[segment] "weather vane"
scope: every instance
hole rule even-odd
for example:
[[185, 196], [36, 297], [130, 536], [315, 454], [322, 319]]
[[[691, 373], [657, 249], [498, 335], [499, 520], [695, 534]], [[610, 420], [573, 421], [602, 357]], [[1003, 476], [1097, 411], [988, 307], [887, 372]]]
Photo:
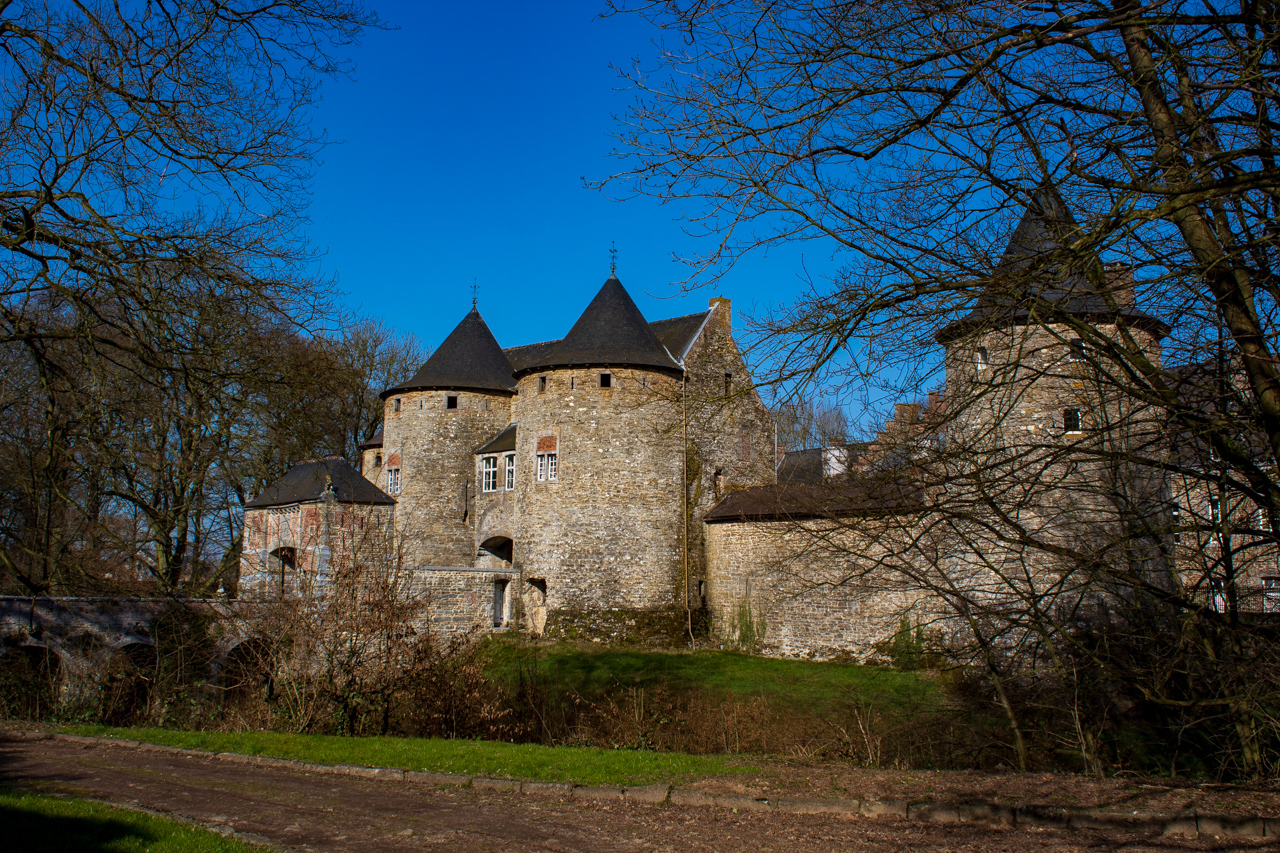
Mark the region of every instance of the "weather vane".
[[610, 268], [611, 274], [616, 273], [616, 266], [617, 256], [616, 241], [611, 241], [611, 247], [609, 251], [610, 257]]
[[473, 308], [475, 308], [477, 304], [478, 279], [473, 279], [473, 285], [471, 289], [472, 293], [473, 301]]

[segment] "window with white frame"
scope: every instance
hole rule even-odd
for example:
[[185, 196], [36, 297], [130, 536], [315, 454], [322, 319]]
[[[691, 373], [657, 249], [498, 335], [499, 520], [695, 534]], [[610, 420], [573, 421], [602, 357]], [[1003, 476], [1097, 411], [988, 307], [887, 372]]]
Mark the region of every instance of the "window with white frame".
[[401, 471], [399, 467], [389, 467], [387, 470], [387, 482], [388, 486], [387, 490], [389, 494], [394, 495], [399, 493], [401, 489]]
[[486, 456], [482, 458], [482, 490], [485, 492], [493, 492], [498, 490], [498, 460], [496, 456]]
[[556, 481], [558, 464], [557, 453], [553, 452], [537, 453], [537, 477], [538, 481]]
[[512, 491], [515, 487], [515, 454], [508, 454], [504, 457], [505, 479], [505, 490]]
[[1217, 524], [1221, 522], [1222, 518], [1221, 506], [1220, 499], [1216, 496], [1209, 497], [1209, 509], [1210, 523]]

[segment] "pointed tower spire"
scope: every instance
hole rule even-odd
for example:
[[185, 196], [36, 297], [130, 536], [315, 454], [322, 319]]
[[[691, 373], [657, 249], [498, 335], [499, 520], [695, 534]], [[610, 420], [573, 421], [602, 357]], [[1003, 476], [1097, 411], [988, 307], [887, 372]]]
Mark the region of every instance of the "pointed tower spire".
[[511, 364], [474, 305], [470, 311], [409, 381], [384, 392], [383, 398], [398, 392], [433, 389], [472, 390], [512, 392], [515, 385]]
[[1085, 272], [1098, 259], [1069, 252], [1070, 244], [1083, 232], [1055, 186], [1046, 178], [1034, 191], [999, 260], [978, 297], [972, 311], [940, 329], [935, 338], [945, 344], [977, 329], [1044, 321], [1046, 307], [1067, 314], [1102, 322], [1112, 322], [1116, 316], [1124, 316], [1131, 324], [1148, 329], [1158, 336], [1166, 334], [1169, 328], [1160, 320], [1135, 309], [1131, 304], [1121, 304], [1115, 311], [1105, 296], [1091, 287]]
[[580, 366], [630, 366], [680, 370], [679, 366], [659, 341], [638, 308], [616, 276], [611, 274], [595, 297], [574, 325], [566, 337], [537, 364], [529, 366], [526, 371], [548, 368]]

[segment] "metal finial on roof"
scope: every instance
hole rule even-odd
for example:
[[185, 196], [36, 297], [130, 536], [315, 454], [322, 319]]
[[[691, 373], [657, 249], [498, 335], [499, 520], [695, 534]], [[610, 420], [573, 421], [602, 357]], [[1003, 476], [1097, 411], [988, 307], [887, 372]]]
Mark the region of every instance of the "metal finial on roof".
[[610, 269], [611, 275], [616, 274], [616, 266], [617, 256], [616, 241], [611, 241], [611, 247], [609, 251], [610, 257]]
[[471, 289], [473, 298], [473, 308], [475, 308], [477, 304], [478, 279], [473, 279], [473, 285]]

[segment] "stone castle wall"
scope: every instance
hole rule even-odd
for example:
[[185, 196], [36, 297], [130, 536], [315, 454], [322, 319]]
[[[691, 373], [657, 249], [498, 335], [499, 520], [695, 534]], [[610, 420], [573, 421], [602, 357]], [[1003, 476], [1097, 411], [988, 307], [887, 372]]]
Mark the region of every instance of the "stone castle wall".
[[731, 490], [776, 483], [776, 453], [773, 417], [761, 399], [733, 336], [731, 306], [728, 299], [712, 299], [713, 313], [685, 359], [687, 380], [684, 405], [688, 424], [689, 454], [686, 499], [689, 505], [688, 549], [690, 564], [689, 605], [697, 609], [704, 606], [706, 564], [702, 517]]
[[878, 582], [858, 574], [854, 565], [875, 561], [867, 551], [876, 547], [867, 537], [833, 527], [824, 521], [717, 522], [705, 525], [707, 560], [707, 597], [712, 635], [728, 645], [739, 645], [777, 656], [823, 658], [847, 655], [865, 660], [875, 655], [877, 645], [891, 641], [905, 614], [912, 624], [933, 628], [938, 611], [918, 592], [887, 579]]
[[[418, 567], [413, 570], [411, 584], [412, 594], [426, 605], [426, 628], [435, 633], [445, 634], [464, 633], [474, 630], [486, 631], [510, 627], [515, 624], [519, 605], [514, 597], [518, 592], [518, 574], [512, 570], [477, 569], [470, 567]], [[505, 587], [500, 595], [495, 595], [495, 588], [498, 584]], [[495, 620], [495, 605], [502, 608]]]
[[[475, 558], [474, 525], [474, 450], [509, 423], [512, 406], [508, 394], [427, 390], [397, 394], [387, 397], [384, 412], [383, 467], [375, 484], [397, 499], [397, 527], [406, 546], [405, 558], [410, 565], [473, 565]], [[400, 468], [400, 486], [397, 494], [390, 482], [390, 470]], [[457, 409], [447, 409], [447, 398], [457, 397]]]
[[[515, 561], [527, 585], [544, 584], [548, 633], [562, 630], [556, 615], [603, 609], [646, 610], [669, 608], [675, 603], [681, 568], [682, 470], [678, 379], [662, 372], [621, 368], [558, 369], [521, 378], [516, 408], [518, 477], [515, 495], [519, 521], [515, 539]], [[557, 452], [557, 480], [537, 480], [539, 447]], [[600, 374], [611, 374], [611, 388], [600, 388]], [[539, 378], [546, 377], [546, 390], [539, 391]]]

